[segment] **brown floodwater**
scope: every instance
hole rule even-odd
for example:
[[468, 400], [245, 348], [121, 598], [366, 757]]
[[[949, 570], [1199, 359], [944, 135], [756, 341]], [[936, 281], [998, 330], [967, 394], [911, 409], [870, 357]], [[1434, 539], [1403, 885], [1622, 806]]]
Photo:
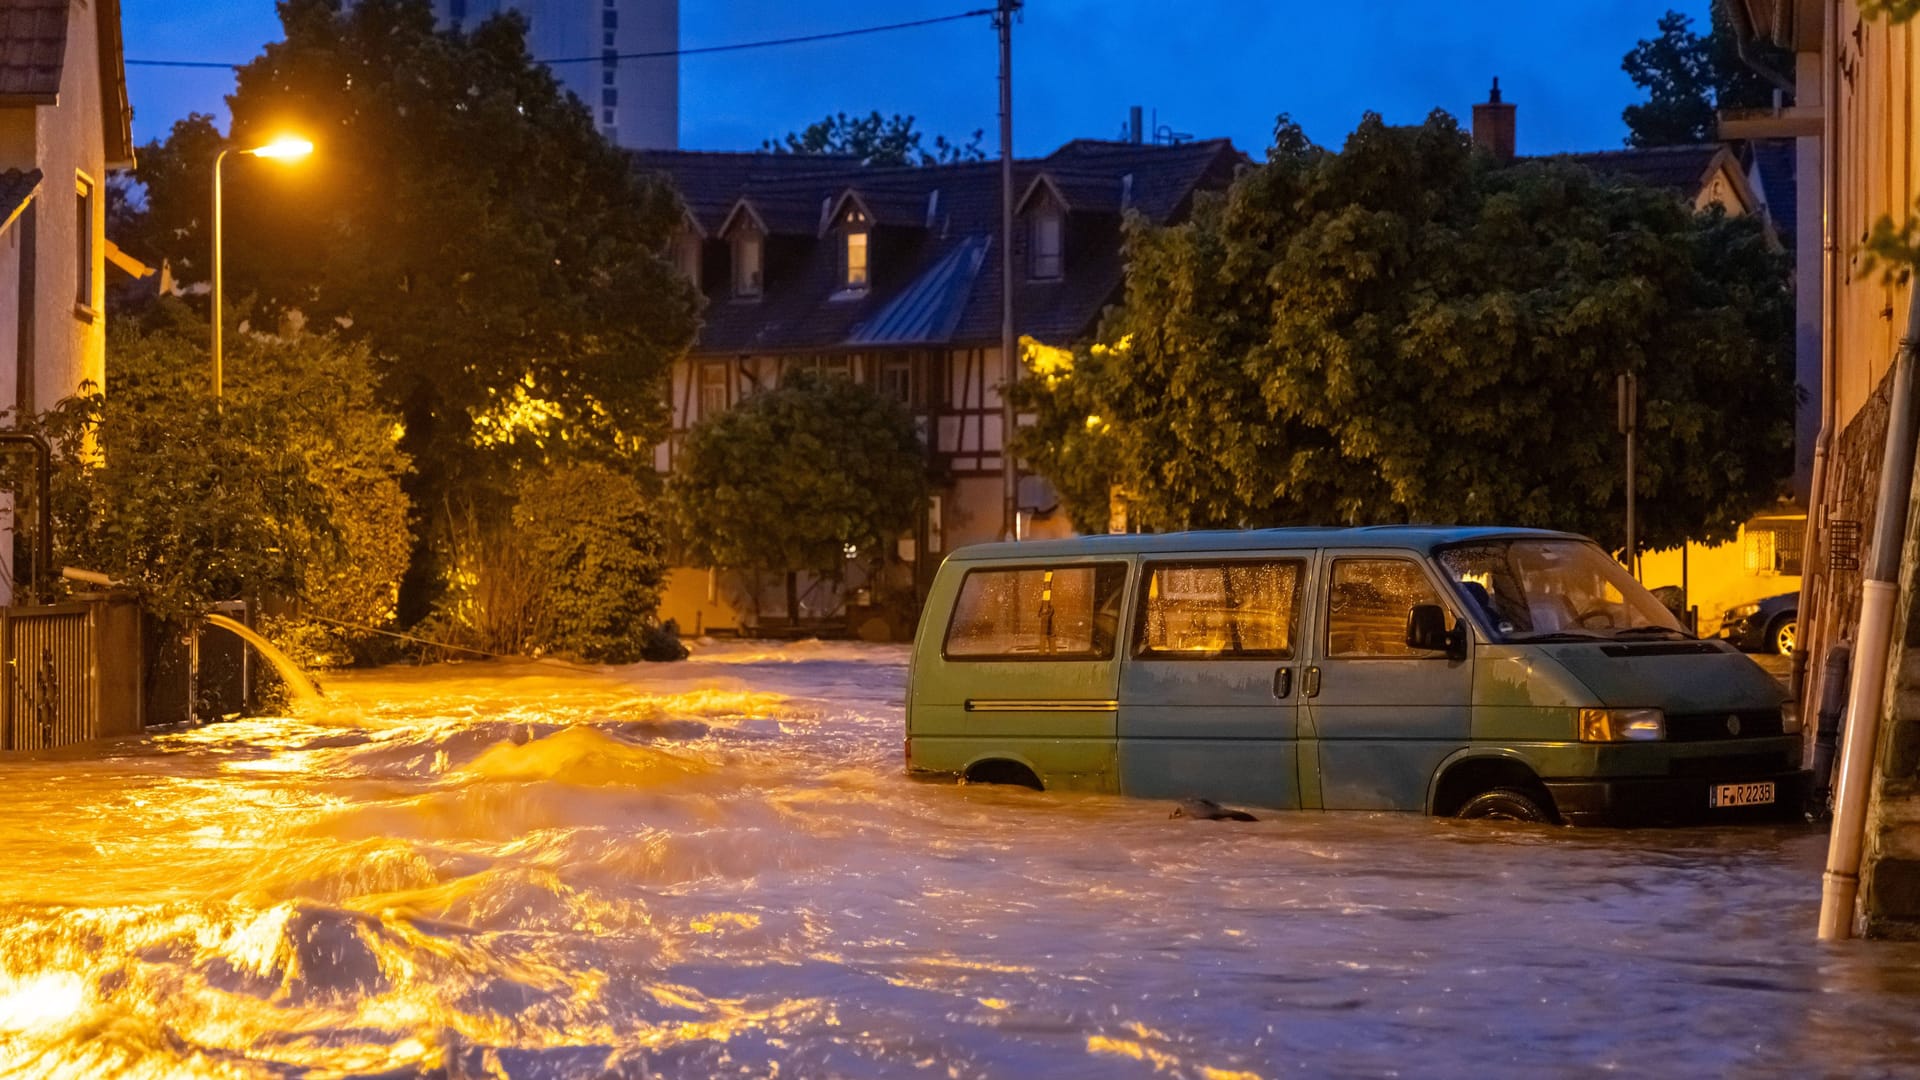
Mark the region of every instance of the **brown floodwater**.
[[1920, 947], [1812, 941], [1824, 837], [1801, 827], [1583, 832], [1379, 815], [1268, 814], [1253, 824], [1168, 819], [1168, 804], [914, 783], [901, 774], [902, 650], [807, 645], [710, 647], [688, 663], [587, 673], [540, 665], [392, 669], [331, 679], [327, 703], [298, 717], [225, 724], [0, 766], [0, 1076], [831, 1076], [1244, 1078], [1295, 1075], [1911, 1073], [1920, 1066]]

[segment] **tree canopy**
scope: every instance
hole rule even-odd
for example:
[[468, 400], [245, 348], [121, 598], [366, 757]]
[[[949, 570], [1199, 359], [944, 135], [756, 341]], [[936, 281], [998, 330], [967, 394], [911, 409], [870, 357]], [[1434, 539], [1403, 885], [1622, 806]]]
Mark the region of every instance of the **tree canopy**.
[[229, 155], [224, 168], [227, 293], [250, 301], [255, 326], [305, 322], [367, 347], [380, 402], [400, 415], [403, 449], [417, 466], [408, 484], [419, 535], [403, 621], [422, 617], [447, 577], [448, 532], [475, 513], [497, 525], [509, 514], [525, 471], [599, 461], [641, 478], [666, 427], [664, 379], [695, 334], [698, 296], [665, 255], [682, 211], [665, 182], [636, 175], [624, 153], [600, 137], [586, 108], [528, 55], [525, 19], [510, 11], [463, 31], [437, 29], [428, 0], [281, 0], [284, 35], [239, 71], [225, 136], [204, 116], [191, 116], [139, 154], [144, 200], [118, 204], [113, 226], [140, 250], [169, 257], [188, 283], [206, 274], [211, 168], [221, 148], [249, 148], [290, 132], [311, 138], [316, 152], [296, 164]]
[[503, 487], [505, 467], [530, 457], [643, 457], [664, 431], [663, 372], [691, 341], [695, 326], [695, 294], [664, 257], [679, 205], [665, 184], [636, 176], [623, 153], [599, 136], [586, 109], [526, 52], [524, 19], [509, 11], [465, 32], [437, 31], [427, 0], [360, 0], [343, 10], [337, 0], [282, 0], [284, 36], [238, 72], [229, 137], [222, 138], [205, 116], [191, 117], [140, 155], [148, 211], [137, 228], [146, 246], [172, 256], [188, 281], [204, 267], [210, 170], [219, 146], [248, 147], [290, 131], [311, 137], [317, 151], [298, 165], [231, 156], [225, 167], [228, 295], [252, 295], [263, 318], [291, 309], [369, 345], [381, 367], [383, 395], [405, 415], [407, 445], [429, 486]]
[[57, 563], [103, 572], [140, 590], [152, 612], [183, 623], [214, 602], [267, 594], [328, 618], [375, 625], [391, 620], [412, 542], [401, 481], [411, 464], [395, 444], [396, 417], [372, 400], [370, 360], [364, 348], [328, 336], [304, 334], [278, 339], [244, 337], [232, 343], [226, 398], [217, 403], [208, 392], [207, 327], [175, 302], [169, 300], [139, 319], [117, 319], [110, 328], [113, 392], [77, 395], [37, 422], [59, 448], [54, 497]]
[[729, 410], [701, 421], [685, 438], [671, 482], [677, 536], [687, 555], [700, 565], [788, 574], [807, 572], [838, 579], [851, 549], [882, 554], [915, 523], [928, 493], [923, 451], [910, 415], [902, 405], [846, 378], [801, 371], [790, 374], [779, 387], [756, 394]]
[[1133, 525], [1154, 529], [1292, 524], [1497, 523], [1568, 528], [1619, 543], [1624, 501], [1621, 436], [1615, 430], [1615, 376], [1633, 371], [1643, 385], [1638, 502], [1648, 545], [1724, 537], [1772, 496], [1791, 463], [1792, 303], [1786, 265], [1758, 222], [1693, 211], [1666, 192], [1606, 181], [1572, 164], [1544, 161], [1503, 165], [1477, 152], [1452, 118], [1439, 112], [1419, 127], [1394, 128], [1369, 114], [1338, 154], [1319, 149], [1283, 117], [1268, 159], [1174, 227], [1129, 222], [1125, 295], [1092, 347], [1037, 351], [1018, 397], [1040, 422], [1020, 435], [1021, 455], [1056, 483], [1081, 529], [1105, 530], [1109, 492], [1118, 489]]
[[965, 143], [952, 142], [945, 135], [935, 135], [931, 147], [925, 146], [923, 133], [914, 129], [914, 116], [897, 114], [886, 118], [876, 110], [864, 117], [852, 116], [844, 112], [829, 116], [779, 140], [764, 140], [762, 148], [778, 154], [847, 155], [859, 158], [863, 164], [887, 166], [928, 165], [983, 160], [985, 155], [981, 148], [984, 131], [976, 130]]
[[[1710, 8], [1711, 28], [1704, 36], [1693, 31], [1693, 18], [1670, 9], [1658, 21], [1659, 36], [1639, 41], [1621, 64], [1634, 83], [1648, 93], [1648, 101], [1627, 106], [1622, 115], [1629, 128], [1628, 145], [1653, 146], [1707, 142], [1718, 139], [1716, 110], [1770, 106], [1776, 85], [1740, 58], [1737, 34], [1726, 13], [1724, 0], [1713, 0]], [[1792, 77], [1792, 55], [1770, 44], [1750, 43], [1750, 50], [1783, 77]]]

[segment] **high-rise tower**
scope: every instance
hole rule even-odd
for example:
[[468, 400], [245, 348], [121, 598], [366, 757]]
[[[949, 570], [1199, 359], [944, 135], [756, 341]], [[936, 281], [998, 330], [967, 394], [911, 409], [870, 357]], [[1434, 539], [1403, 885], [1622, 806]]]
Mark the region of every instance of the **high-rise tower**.
[[678, 146], [679, 63], [676, 56], [618, 60], [622, 54], [670, 52], [678, 48], [678, 0], [432, 0], [442, 25], [468, 28], [505, 9], [518, 10], [529, 22], [528, 47], [535, 59], [552, 62], [553, 74], [589, 107], [597, 127], [614, 143], [627, 148], [672, 149]]

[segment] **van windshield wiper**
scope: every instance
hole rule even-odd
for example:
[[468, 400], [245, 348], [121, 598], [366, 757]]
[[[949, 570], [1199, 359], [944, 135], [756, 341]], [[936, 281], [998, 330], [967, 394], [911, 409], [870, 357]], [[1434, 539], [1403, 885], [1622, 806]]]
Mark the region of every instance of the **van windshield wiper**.
[[1559, 631], [1522, 635], [1510, 635], [1507, 640], [1512, 642], [1541, 643], [1561, 641], [1604, 641], [1610, 639], [1605, 635], [1583, 631]]
[[1683, 639], [1694, 639], [1695, 635], [1679, 629], [1654, 625], [1625, 628], [1615, 632], [1613, 636], [1617, 638], [1657, 635], [1668, 635]]

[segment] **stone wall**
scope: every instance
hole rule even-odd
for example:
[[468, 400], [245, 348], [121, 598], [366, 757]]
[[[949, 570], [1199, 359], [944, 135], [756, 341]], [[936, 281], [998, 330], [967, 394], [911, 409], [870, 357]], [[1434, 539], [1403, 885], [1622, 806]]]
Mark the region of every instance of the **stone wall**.
[[[1920, 594], [1920, 503], [1920, 478], [1916, 480], [1908, 506], [1891, 648], [1880, 706], [1883, 719], [1875, 757], [1859, 897], [1861, 919], [1867, 936], [1920, 940]], [[1877, 392], [1884, 430], [1887, 386]]]

